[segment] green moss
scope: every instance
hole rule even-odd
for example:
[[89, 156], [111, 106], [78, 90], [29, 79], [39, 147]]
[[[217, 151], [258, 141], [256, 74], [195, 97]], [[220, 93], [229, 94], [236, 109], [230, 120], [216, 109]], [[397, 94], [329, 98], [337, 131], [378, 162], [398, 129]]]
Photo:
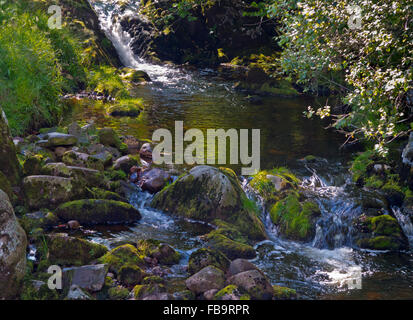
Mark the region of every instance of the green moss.
[[115, 287], [113, 287], [108, 290], [108, 293], [109, 299], [114, 300], [125, 300], [129, 295], [129, 290], [123, 287], [119, 286]]
[[45, 158], [41, 154], [37, 154], [35, 155], [31, 155], [26, 158], [23, 163], [23, 172], [24, 176], [38, 175], [42, 173], [42, 168], [44, 165]]
[[352, 163], [350, 170], [353, 175], [353, 179], [356, 183], [357, 182], [367, 177], [367, 172], [370, 167], [374, 164], [373, 157], [375, 156], [375, 152], [371, 150], [362, 153], [355, 158]]
[[288, 238], [293, 240], [308, 241], [315, 235], [315, 218], [320, 215], [320, 210], [315, 202], [307, 201], [301, 204], [296, 193], [291, 193], [284, 199], [279, 201], [271, 208], [270, 215], [272, 222], [280, 228], [280, 232]]
[[47, 243], [50, 263], [61, 265], [74, 265], [78, 266], [85, 265], [98, 258], [103, 256], [108, 251], [105, 246], [85, 240], [64, 235], [52, 235], [47, 238]]
[[118, 271], [118, 280], [122, 283], [128, 286], [132, 285], [136, 285], [140, 283], [144, 277], [144, 273], [140, 267], [136, 265], [132, 264], [126, 264], [121, 267]]
[[89, 197], [95, 199], [99, 199], [112, 200], [116, 201], [127, 202], [127, 200], [116, 193], [102, 189], [98, 188], [90, 188], [89, 190], [88, 188]]
[[229, 259], [234, 260], [238, 258], [253, 259], [256, 255], [254, 248], [246, 244], [232, 240], [225, 236], [216, 232], [212, 232], [206, 236], [208, 243], [208, 247], [216, 250], [220, 251], [226, 255]]
[[4, 191], [12, 202], [15, 197], [15, 196], [12, 190], [12, 187], [9, 181], [5, 175], [0, 171], [0, 190]]
[[194, 274], [206, 267], [211, 265], [225, 272], [226, 272], [230, 264], [230, 260], [222, 253], [220, 251], [203, 248], [192, 253], [189, 259], [188, 267], [188, 271], [190, 274]]
[[166, 281], [162, 278], [158, 276], [148, 276], [143, 279], [142, 284], [148, 284], [146, 285], [155, 284], [164, 284], [165, 282]]
[[127, 244], [118, 247], [108, 252], [102, 257], [98, 260], [101, 263], [107, 264], [112, 272], [118, 273], [121, 268], [126, 265], [130, 265], [143, 266], [144, 262], [143, 257], [139, 252], [134, 246]]
[[45, 283], [38, 288], [38, 289], [34, 287], [32, 283], [29, 281], [27, 281], [23, 288], [20, 298], [22, 300], [57, 300], [59, 299], [59, 295], [58, 291], [49, 289], [47, 284]]
[[274, 292], [274, 296], [275, 300], [290, 300], [296, 298], [297, 296], [296, 290], [285, 287], [277, 286], [279, 285], [275, 285], [273, 286]]
[[226, 287], [217, 292], [214, 298], [217, 300], [221, 300], [224, 296], [233, 294], [238, 292], [238, 287], [234, 285], [230, 285]]
[[134, 287], [133, 292], [135, 299], [142, 299], [146, 296], [148, 296], [166, 292], [166, 289], [164, 285], [160, 284], [157, 284], [153, 285], [138, 285]]
[[173, 249], [173, 248], [166, 244], [164, 244], [157, 240], [150, 239], [146, 240], [141, 240], [137, 242], [138, 251], [144, 256], [152, 257], [157, 259], [160, 264], [169, 265], [173, 265], [179, 263], [180, 258], [180, 254]]
[[378, 176], [377, 175], [373, 175], [365, 179], [365, 186], [369, 188], [379, 189], [384, 185], [384, 181]]

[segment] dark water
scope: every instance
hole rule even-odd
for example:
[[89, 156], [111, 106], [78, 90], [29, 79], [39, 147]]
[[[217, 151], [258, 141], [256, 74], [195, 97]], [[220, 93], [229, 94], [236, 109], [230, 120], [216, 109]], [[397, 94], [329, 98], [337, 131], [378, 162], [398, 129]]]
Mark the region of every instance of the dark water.
[[[364, 192], [353, 185], [349, 176], [347, 163], [352, 153], [340, 151], [344, 138], [331, 130], [326, 130], [327, 123], [317, 119], [307, 120], [302, 113], [311, 105], [316, 108], [324, 105], [325, 101], [302, 97], [295, 98], [265, 97], [262, 105], [253, 105], [245, 100], [245, 96], [233, 91], [233, 83], [220, 78], [218, 73], [212, 70], [189, 71], [149, 64], [134, 56], [128, 45], [131, 40], [120, 28], [117, 17], [128, 13], [120, 10], [116, 0], [102, 2], [98, 1], [93, 4], [100, 17], [102, 28], [115, 46], [123, 62], [127, 66], [146, 71], [154, 81], [150, 84], [134, 87], [133, 94], [144, 99], [146, 107], [138, 118], [112, 118], [105, 115], [103, 102], [81, 101], [77, 103], [73, 117], [80, 122], [93, 118], [99, 126], [113, 126], [124, 134], [132, 135], [139, 139], [151, 139], [153, 131], [162, 127], [174, 131], [175, 121], [184, 121], [184, 129], [197, 128], [204, 132], [208, 129], [261, 129], [261, 169], [269, 169], [278, 166], [289, 166], [303, 181], [303, 186], [309, 196], [319, 203], [322, 213], [314, 242], [305, 244], [288, 241], [279, 236], [270, 222], [266, 212], [262, 212], [262, 218], [266, 225], [270, 240], [256, 245], [258, 256], [253, 262], [266, 272], [272, 283], [295, 288], [302, 299], [413, 299], [412, 256], [410, 252], [395, 254], [352, 250], [349, 228], [351, 220], [362, 212], [357, 203]], [[147, 207], [152, 196], [137, 190], [129, 194], [130, 202], [142, 211], [142, 220], [132, 227], [98, 228], [90, 238], [111, 247], [121, 240], [133, 240], [145, 238], [155, 238], [168, 242], [183, 254], [181, 265], [173, 267], [173, 276], [186, 276], [183, 267], [192, 251], [204, 245], [200, 236], [209, 232], [210, 227], [198, 222], [182, 220]], [[312, 165], [299, 160], [308, 155], [312, 155], [322, 158]], [[349, 280], [357, 279], [362, 288], [349, 289]], [[232, 166], [238, 173], [240, 166]], [[249, 192], [247, 180], [243, 184]]]

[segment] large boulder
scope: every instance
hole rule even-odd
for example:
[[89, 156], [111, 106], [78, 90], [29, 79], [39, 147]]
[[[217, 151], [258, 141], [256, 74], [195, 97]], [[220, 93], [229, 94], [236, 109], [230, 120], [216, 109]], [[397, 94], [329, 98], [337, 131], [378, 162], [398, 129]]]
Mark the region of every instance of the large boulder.
[[195, 274], [186, 280], [186, 285], [188, 289], [198, 295], [206, 292], [213, 289], [217, 289], [218, 290], [224, 287], [225, 280], [225, 276], [223, 271], [213, 266], [208, 266]]
[[25, 233], [17, 221], [11, 204], [8, 197], [4, 192], [0, 190], [0, 300], [13, 298], [18, 292], [20, 287], [19, 284], [26, 272], [26, 249], [27, 241]]
[[62, 203], [72, 200], [81, 195], [84, 191], [82, 186], [75, 183], [75, 182], [72, 178], [68, 178], [53, 176], [29, 176], [24, 179], [23, 184], [24, 189], [30, 208], [35, 209], [55, 207]]
[[236, 176], [232, 171], [225, 169], [219, 169], [208, 166], [197, 166], [188, 173], [163, 190], [155, 196], [152, 202], [152, 206], [157, 209], [183, 216], [188, 218], [211, 222], [216, 219], [220, 219], [232, 224], [251, 239], [258, 240], [266, 239], [266, 235], [264, 227], [258, 216], [257, 212], [249, 205], [249, 201], [244, 192]]
[[201, 248], [191, 254], [188, 265], [188, 271], [190, 274], [194, 274], [198, 272], [204, 268], [208, 266], [213, 266], [225, 272], [227, 271], [230, 264], [230, 260], [223, 254], [219, 251], [205, 248]]
[[21, 169], [16, 155], [16, 151], [15, 146], [13, 142], [8, 124], [7, 119], [3, 111], [0, 106], [0, 170], [7, 178], [12, 186], [15, 186], [19, 184], [20, 180]]
[[170, 179], [171, 178], [169, 174], [163, 170], [158, 168], [152, 168], [152, 169], [144, 171], [141, 177], [141, 183], [140, 185], [143, 191], [147, 191], [151, 193], [156, 193], [162, 190]]
[[130, 204], [118, 201], [98, 199], [85, 199], [64, 203], [55, 210], [59, 218], [65, 221], [76, 220], [85, 225], [106, 224], [113, 224], [132, 223], [141, 219], [141, 215], [139, 211]]
[[274, 295], [274, 290], [272, 286], [268, 280], [263, 273], [257, 270], [250, 270], [248, 271], [242, 272], [235, 275], [228, 279], [228, 284], [235, 285], [241, 290], [249, 294], [252, 299], [261, 300], [270, 300]]
[[50, 264], [66, 265], [70, 266], [74, 265], [79, 266], [85, 265], [101, 257], [108, 251], [106, 247], [102, 245], [89, 241], [69, 236], [66, 234], [54, 234], [47, 237], [47, 244]]

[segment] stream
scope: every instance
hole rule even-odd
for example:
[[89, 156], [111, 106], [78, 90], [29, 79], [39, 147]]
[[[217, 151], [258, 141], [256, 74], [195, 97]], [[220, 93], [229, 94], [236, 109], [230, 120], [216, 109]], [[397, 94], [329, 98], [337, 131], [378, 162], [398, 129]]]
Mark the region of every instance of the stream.
[[[133, 90], [135, 95], [142, 98], [147, 106], [138, 119], [103, 117], [100, 102], [82, 101], [74, 112], [75, 121], [94, 117], [100, 126], [114, 126], [123, 134], [132, 135], [140, 139], [150, 139], [154, 130], [161, 128], [173, 130], [176, 121], [184, 121], [184, 129], [197, 128], [203, 131], [210, 128], [261, 129], [261, 169], [270, 169], [277, 166], [287, 166], [300, 178], [308, 196], [316, 201], [320, 206], [322, 213], [314, 241], [305, 244], [289, 241], [279, 237], [269, 218], [268, 213], [262, 210], [262, 218], [266, 226], [269, 240], [256, 244], [257, 258], [252, 261], [267, 274], [272, 283], [296, 289], [300, 299], [413, 299], [413, 256], [411, 252], [395, 253], [353, 249], [349, 221], [363, 213], [358, 201], [364, 192], [353, 185], [348, 170], [348, 162], [352, 153], [341, 151], [343, 136], [325, 128], [328, 123], [317, 119], [309, 120], [302, 114], [310, 104], [316, 108], [325, 102], [308, 97], [288, 98], [264, 97], [262, 105], [251, 105], [243, 95], [232, 90], [234, 83], [221, 78], [217, 70], [207, 69], [191, 71], [180, 68], [150, 64], [135, 56], [129, 46], [132, 39], [122, 29], [119, 22], [123, 15], [132, 14], [136, 8], [133, 4], [127, 10], [121, 10], [117, 1], [90, 1], [99, 17], [102, 28], [117, 50], [123, 65], [148, 72], [153, 81], [146, 85], [136, 86]], [[185, 267], [191, 253], [204, 245], [200, 237], [210, 231], [212, 227], [200, 222], [184, 220], [152, 209], [148, 206], [152, 196], [140, 191], [137, 187], [128, 194], [129, 201], [140, 210], [143, 219], [134, 226], [98, 227], [90, 239], [113, 248], [118, 242], [152, 238], [168, 242], [181, 253], [183, 257], [179, 265], [172, 267], [171, 277], [186, 277]], [[393, 208], [393, 212], [407, 234], [412, 241], [413, 227], [399, 208]], [[244, 179], [243, 186], [248, 195], [259, 203], [260, 201], [248, 187], [248, 179]], [[317, 157], [317, 161], [309, 163], [301, 159], [310, 154]], [[229, 166], [239, 173], [239, 166]]]

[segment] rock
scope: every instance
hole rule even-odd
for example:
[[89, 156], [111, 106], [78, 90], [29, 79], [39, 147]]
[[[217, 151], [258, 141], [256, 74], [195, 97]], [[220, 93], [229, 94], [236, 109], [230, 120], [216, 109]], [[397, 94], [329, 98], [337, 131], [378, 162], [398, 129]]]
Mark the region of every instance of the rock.
[[402, 162], [410, 166], [413, 166], [413, 132], [410, 134], [408, 142], [402, 153]]
[[67, 146], [73, 146], [77, 144], [78, 139], [74, 136], [69, 134], [65, 134], [56, 132], [51, 132], [53, 133], [48, 133], [44, 139], [48, 141], [47, 142], [46, 146], [50, 148], [50, 147]]
[[[229, 285], [221, 290], [215, 294], [214, 298], [215, 300], [232, 301], [241, 300], [242, 295], [239, 290], [237, 286], [233, 285]], [[245, 297], [244, 295], [243, 299]]]
[[97, 170], [102, 171], [104, 170], [104, 161], [98, 158], [94, 157], [91, 156], [85, 153], [77, 152], [73, 150], [69, 150], [71, 151], [68, 151], [63, 155], [62, 162], [68, 166], [83, 167]]
[[20, 179], [21, 173], [20, 163], [17, 158], [16, 153], [16, 149], [12, 139], [6, 116], [3, 110], [0, 105], [0, 170], [7, 178], [11, 186], [16, 186], [20, 183]]
[[139, 164], [137, 160], [129, 155], [121, 157], [120, 158], [116, 160], [113, 166], [113, 169], [116, 170], [121, 170], [125, 172], [125, 173], [129, 173], [131, 168], [138, 165]]
[[153, 168], [148, 170], [143, 171], [143, 173], [141, 177], [141, 180], [140, 185], [143, 191], [147, 191], [153, 194], [158, 192], [162, 190], [165, 186], [166, 184], [171, 178], [168, 173], [161, 169], [157, 168]]
[[[10, 299], [15, 297], [19, 292], [20, 288], [20, 284], [26, 272], [26, 249], [27, 241], [25, 232], [19, 224], [15, 216], [13, 208], [8, 197], [4, 192], [0, 190], [0, 299]], [[1, 131], [0, 133], [0, 140], [1, 138]]]
[[144, 143], [146, 144], [143, 144], [139, 152], [139, 154], [144, 160], [151, 161], [152, 159], [152, 148], [150, 144], [148, 143]]
[[209, 291], [204, 292], [203, 297], [204, 295], [205, 300], [214, 300], [215, 295], [218, 291], [217, 289], [213, 289], [211, 290], [207, 290]]
[[71, 285], [70, 289], [66, 298], [66, 300], [92, 300], [92, 297], [88, 294], [83, 291], [82, 290], [79, 286], [75, 285]]
[[88, 131], [89, 130], [81, 128], [77, 122], [72, 122], [68, 127], [68, 133], [71, 135], [75, 136], [80, 144], [86, 144], [89, 142], [89, 138]]
[[116, 132], [111, 128], [104, 128], [100, 130], [99, 130], [98, 134], [100, 143], [106, 146], [111, 146], [119, 149], [121, 142]]
[[107, 167], [112, 165], [113, 161], [113, 156], [110, 152], [105, 150], [103, 152], [95, 154], [89, 156], [89, 159], [95, 159], [103, 163], [104, 167]]
[[140, 267], [136, 265], [130, 264], [126, 264], [121, 267], [118, 272], [118, 279], [119, 281], [127, 286], [135, 285], [139, 284], [142, 280], [144, 276], [144, 273]]
[[110, 200], [119, 201], [127, 203], [128, 201], [127, 199], [114, 192], [109, 191], [98, 188], [91, 188], [90, 190], [89, 188], [89, 193], [88, 198], [93, 199], [97, 199]]
[[138, 250], [133, 246], [129, 244], [125, 244], [118, 247], [108, 252], [102, 257], [99, 260], [100, 263], [107, 264], [111, 272], [118, 273], [122, 267], [127, 265], [138, 266], [144, 266], [145, 263]]
[[246, 74], [246, 78], [245, 81], [251, 83], [258, 84], [262, 84], [268, 81], [269, 81], [269, 77], [265, 72], [265, 71], [260, 68], [256, 67], [253, 67], [248, 70]]
[[296, 290], [285, 287], [277, 286], [279, 285], [274, 285], [273, 287], [274, 291], [274, 295], [273, 300], [293, 300], [297, 298], [297, 295]]
[[96, 199], [87, 199], [83, 200], [79, 200], [65, 203], [56, 209], [56, 213], [59, 217], [61, 219], [65, 221], [76, 220], [83, 225], [108, 224], [113, 224], [132, 223], [141, 219], [141, 215], [139, 211], [131, 205], [123, 202], [110, 200]]
[[251, 239], [256, 240], [261, 240], [266, 239], [266, 235], [264, 227], [257, 215], [247, 204], [248, 200], [235, 174], [231, 170], [219, 169], [208, 166], [197, 166], [188, 173], [160, 192], [155, 196], [151, 204], [155, 208], [168, 212], [182, 215], [187, 218], [210, 222], [218, 218], [223, 220], [232, 224]]
[[409, 248], [409, 243], [407, 238], [396, 219], [388, 215], [384, 215], [373, 217], [369, 217], [362, 215], [354, 221], [354, 233], [353, 238], [356, 244], [361, 248], [376, 250], [388, 250], [395, 251], [404, 250]]
[[173, 249], [172, 247], [167, 244], [162, 243], [159, 241], [150, 239], [148, 240], [141, 240], [137, 242], [137, 247], [140, 252], [147, 257], [153, 258], [157, 260], [161, 264], [167, 265], [171, 265], [178, 264], [180, 259], [180, 254]]
[[153, 285], [138, 285], [134, 287], [133, 292], [134, 298], [140, 300], [171, 300], [172, 298], [173, 297], [166, 293], [166, 289], [164, 285], [160, 284], [157, 284]]
[[206, 236], [207, 242], [208, 247], [223, 252], [230, 260], [239, 258], [252, 259], [256, 257], [256, 253], [253, 247], [244, 243], [238, 242], [240, 241], [235, 241], [219, 233], [212, 232]]
[[274, 290], [272, 286], [269, 282], [267, 278], [263, 274], [263, 273], [257, 270], [250, 270], [248, 271], [242, 272], [235, 275], [228, 279], [227, 283], [237, 286], [241, 290], [249, 294], [252, 299], [261, 300], [270, 300], [274, 295]]
[[97, 265], [89, 265], [78, 267], [67, 268], [63, 269], [63, 282], [67, 282], [70, 283], [69, 287], [75, 285], [82, 289], [95, 292], [99, 291], [102, 289], [105, 282], [106, 275], [108, 271], [108, 267], [103, 264]]
[[68, 225], [69, 229], [74, 230], [76, 230], [80, 228], [81, 227], [79, 222], [75, 220], [72, 220], [67, 222], [67, 227]]
[[49, 253], [49, 260], [51, 264], [64, 265], [71, 265], [80, 266], [88, 264], [102, 256], [108, 251], [106, 247], [86, 240], [68, 236], [67, 234], [52, 234], [47, 237], [47, 242]]
[[71, 149], [64, 147], [59, 146], [61, 147], [56, 147], [54, 151], [55, 154], [58, 159], [62, 159], [63, 155], [68, 151]]
[[45, 160], [43, 156], [41, 155], [30, 155], [24, 160], [23, 165], [23, 172], [24, 176], [38, 175], [42, 174], [42, 168], [44, 164]]
[[82, 167], [68, 166], [63, 163], [49, 163], [44, 166], [42, 170], [43, 174], [68, 178], [72, 178], [75, 184], [90, 187], [95, 187], [104, 186], [104, 177], [101, 171]]
[[7, 177], [0, 171], [0, 190], [4, 191], [12, 202], [13, 202], [13, 198], [15, 197], [12, 187]]
[[114, 300], [122, 300], [126, 299], [129, 295], [130, 294], [129, 290], [123, 287], [119, 286], [115, 287], [113, 287], [108, 290], [109, 299]]
[[237, 259], [233, 261], [232, 261], [229, 267], [229, 274], [233, 276], [234, 275], [247, 271], [254, 270], [258, 270], [258, 268], [253, 264], [247, 260], [243, 259]]
[[225, 281], [225, 277], [224, 272], [217, 268], [212, 266], [208, 266], [190, 277], [185, 282], [188, 289], [198, 295], [213, 289], [220, 290], [224, 285]]
[[30, 208], [34, 209], [47, 208], [53, 208], [62, 203], [69, 201], [78, 197], [84, 193], [82, 186], [75, 184], [73, 179], [53, 176], [28, 176], [23, 181], [23, 187]]
[[275, 191], [279, 192], [286, 189], [290, 186], [283, 178], [273, 175], [267, 175], [266, 177], [273, 183], [275, 190]]
[[203, 248], [192, 253], [189, 259], [188, 270], [189, 274], [194, 274], [198, 272], [204, 268], [208, 266], [213, 266], [225, 272], [227, 271], [230, 264], [230, 260], [224, 255], [220, 251]]

